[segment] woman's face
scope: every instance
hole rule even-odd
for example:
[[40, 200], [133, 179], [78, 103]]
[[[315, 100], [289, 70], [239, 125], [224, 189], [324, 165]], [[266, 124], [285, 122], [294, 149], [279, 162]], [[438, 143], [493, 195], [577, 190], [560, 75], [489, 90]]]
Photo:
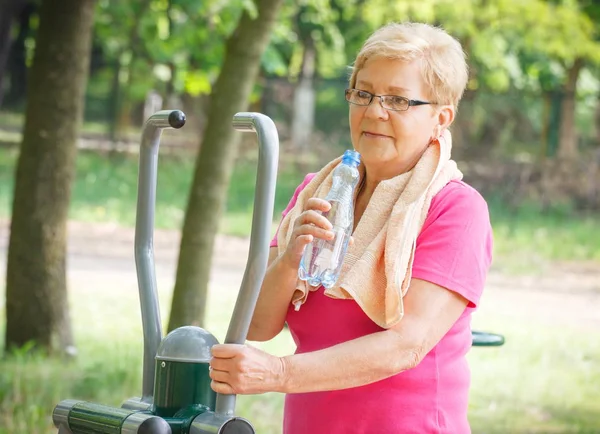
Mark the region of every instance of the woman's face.
[[[365, 165], [369, 178], [381, 180], [391, 178], [405, 172], [413, 167], [432, 139], [437, 138], [453, 119], [454, 109], [450, 106], [423, 105], [410, 107], [405, 111], [393, 111], [384, 109], [376, 96], [369, 106], [361, 106], [350, 104], [349, 113], [351, 138], [353, 146], [361, 155], [361, 160]], [[357, 74], [355, 88], [376, 95], [391, 95], [402, 96], [412, 100], [429, 101], [418, 61], [408, 62], [377, 57], [369, 59]]]

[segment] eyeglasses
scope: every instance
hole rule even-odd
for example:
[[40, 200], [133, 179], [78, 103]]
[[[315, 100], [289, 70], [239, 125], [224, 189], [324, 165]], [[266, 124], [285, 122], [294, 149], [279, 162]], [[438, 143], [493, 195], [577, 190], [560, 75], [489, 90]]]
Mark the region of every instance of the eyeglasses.
[[382, 108], [393, 111], [406, 111], [411, 106], [427, 105], [436, 103], [417, 100], [412, 100], [405, 97], [393, 95], [375, 95], [363, 90], [355, 89], [345, 89], [345, 95], [346, 99], [349, 103], [360, 106], [369, 106], [375, 97], [379, 97]]

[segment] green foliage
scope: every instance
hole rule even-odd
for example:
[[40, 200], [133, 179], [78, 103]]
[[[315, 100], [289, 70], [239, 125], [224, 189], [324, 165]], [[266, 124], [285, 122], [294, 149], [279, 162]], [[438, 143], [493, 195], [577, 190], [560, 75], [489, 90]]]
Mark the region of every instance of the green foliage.
[[346, 1], [342, 7], [335, 2], [320, 0], [304, 0], [299, 2], [289, 1], [285, 3], [280, 14], [281, 18], [274, 30], [271, 44], [263, 58], [263, 69], [270, 74], [295, 78], [300, 74], [300, 70], [303, 52], [308, 45], [313, 45], [317, 51], [317, 70], [319, 75], [326, 78], [337, 77], [347, 64], [346, 47], [347, 42], [352, 39], [351, 35], [344, 31], [344, 23], [355, 18], [357, 0]]
[[507, 0], [492, 2], [477, 0], [425, 0], [389, 3], [384, 0], [371, 0], [364, 3], [365, 17], [370, 26], [375, 28], [389, 21], [413, 20], [439, 24], [461, 40], [476, 71], [473, 84], [478, 88], [477, 81], [496, 91], [505, 91], [511, 82], [519, 79], [520, 71], [514, 69], [514, 59], [532, 59], [532, 66], [526, 62], [522, 66], [524, 73], [531, 69], [532, 73], [549, 65], [558, 64], [552, 74], [562, 78], [565, 68], [580, 56], [592, 63], [600, 63], [600, 46], [598, 42], [598, 27], [578, 3], [573, 1], [566, 1], [555, 4], [542, 0], [523, 1], [519, 0]]
[[[138, 2], [124, 2], [112, 0], [102, 0], [98, 5], [96, 31], [97, 39], [109, 61], [116, 62], [128, 68], [134, 67], [129, 62], [138, 62], [140, 70], [135, 79], [143, 82], [143, 86], [146, 91], [153, 88], [164, 89], [167, 83], [178, 93], [188, 92], [193, 95], [210, 92], [212, 83], [217, 76], [224, 53], [224, 40], [234, 29], [242, 10], [254, 11], [254, 4], [248, 0], [217, 1], [177, 0], [145, 0]], [[133, 95], [138, 99], [144, 98], [145, 92]]]
[[[600, 65], [599, 10], [597, 3], [591, 0], [530, 1], [512, 0], [493, 1], [475, 0], [411, 0], [399, 2], [384, 0], [359, 0], [343, 1], [306, 0], [298, 1], [286, 0], [272, 35], [271, 42], [262, 59], [263, 72], [268, 75], [286, 76], [292, 79], [297, 78], [307, 39], [311, 40], [317, 51], [317, 72], [321, 78], [339, 78], [344, 76], [362, 42], [375, 29], [386, 22], [412, 20], [441, 25], [461, 40], [468, 54], [472, 69], [471, 89], [486, 89], [502, 93], [511, 87], [535, 91], [559, 89], [564, 80], [566, 69], [578, 58], [585, 59], [586, 68], [595, 70]], [[166, 96], [188, 93], [194, 96], [209, 94], [223, 59], [225, 39], [230, 35], [243, 11], [255, 12], [253, 0], [142, 0], [135, 2], [99, 0], [96, 13], [95, 44], [102, 59], [101, 66], [94, 71], [107, 83], [101, 87], [107, 101], [129, 101], [133, 104], [140, 102], [151, 88]], [[114, 74], [119, 77], [123, 95], [117, 97], [107, 90]], [[38, 18], [34, 14], [32, 29]]]
[[[507, 93], [515, 90], [534, 93], [562, 91], [567, 71], [576, 59], [584, 59], [583, 76], [587, 74], [588, 80], [580, 84], [579, 91], [588, 95], [597, 94], [600, 59], [598, 8], [592, 1], [503, 0], [494, 2], [479, 0], [415, 0], [392, 2], [386, 0], [342, 1], [305, 0], [299, 2], [288, 0], [283, 6], [269, 45], [262, 58], [263, 75], [287, 77], [292, 83], [297, 80], [307, 44], [313, 44], [316, 50], [316, 69], [318, 78], [344, 80], [358, 50], [365, 39], [376, 28], [390, 21], [422, 21], [442, 26], [461, 41], [468, 56], [471, 69], [470, 89], [496, 93]], [[134, 104], [143, 100], [149, 89], [156, 89], [164, 96], [188, 94], [194, 96], [209, 94], [220, 69], [224, 51], [224, 41], [231, 33], [242, 11], [255, 8], [251, 0], [206, 1], [188, 0], [146, 0], [134, 3], [111, 0], [101, 0], [98, 5], [95, 43], [100, 46], [108, 65], [119, 65], [119, 76], [124, 100], [129, 100]], [[109, 94], [108, 86], [100, 85], [98, 81], [108, 82], [115, 71], [107, 73], [105, 68], [91, 78], [95, 97]], [[257, 85], [252, 100], [258, 102], [263, 87]], [[552, 126], [552, 138], [558, 131]], [[121, 101], [112, 96], [105, 100]]]

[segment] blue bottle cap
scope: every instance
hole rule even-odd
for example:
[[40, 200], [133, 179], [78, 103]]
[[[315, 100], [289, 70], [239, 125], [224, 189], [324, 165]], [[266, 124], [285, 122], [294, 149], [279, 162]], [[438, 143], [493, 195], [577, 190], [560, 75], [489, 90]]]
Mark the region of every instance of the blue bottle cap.
[[350, 165], [355, 167], [359, 165], [360, 163], [360, 155], [357, 151], [353, 150], [346, 150], [343, 155], [342, 160], [342, 164], [345, 164]]

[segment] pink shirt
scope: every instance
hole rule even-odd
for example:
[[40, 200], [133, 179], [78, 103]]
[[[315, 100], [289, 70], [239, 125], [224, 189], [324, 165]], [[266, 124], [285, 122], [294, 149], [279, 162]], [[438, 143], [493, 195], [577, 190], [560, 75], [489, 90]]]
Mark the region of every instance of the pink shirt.
[[[492, 235], [487, 204], [478, 192], [461, 181], [452, 181], [433, 198], [429, 212], [417, 241], [412, 276], [438, 284], [465, 297], [470, 302], [465, 311], [441, 341], [428, 353], [417, 367], [372, 384], [338, 391], [291, 394], [286, 395], [284, 414], [284, 434], [350, 434], [385, 433], [419, 434], [436, 433], [461, 434], [470, 433], [467, 414], [470, 374], [465, 356], [471, 347], [472, 340], [470, 324], [471, 314], [480, 299], [491, 260]], [[338, 300], [325, 296], [322, 287], [311, 294], [298, 312], [290, 306], [286, 320], [299, 353], [314, 351], [383, 330], [370, 320], [353, 300]], [[283, 215], [287, 213], [296, 202], [298, 194], [315, 175], [309, 174], [295, 192]], [[276, 235], [270, 246], [277, 246]]]

